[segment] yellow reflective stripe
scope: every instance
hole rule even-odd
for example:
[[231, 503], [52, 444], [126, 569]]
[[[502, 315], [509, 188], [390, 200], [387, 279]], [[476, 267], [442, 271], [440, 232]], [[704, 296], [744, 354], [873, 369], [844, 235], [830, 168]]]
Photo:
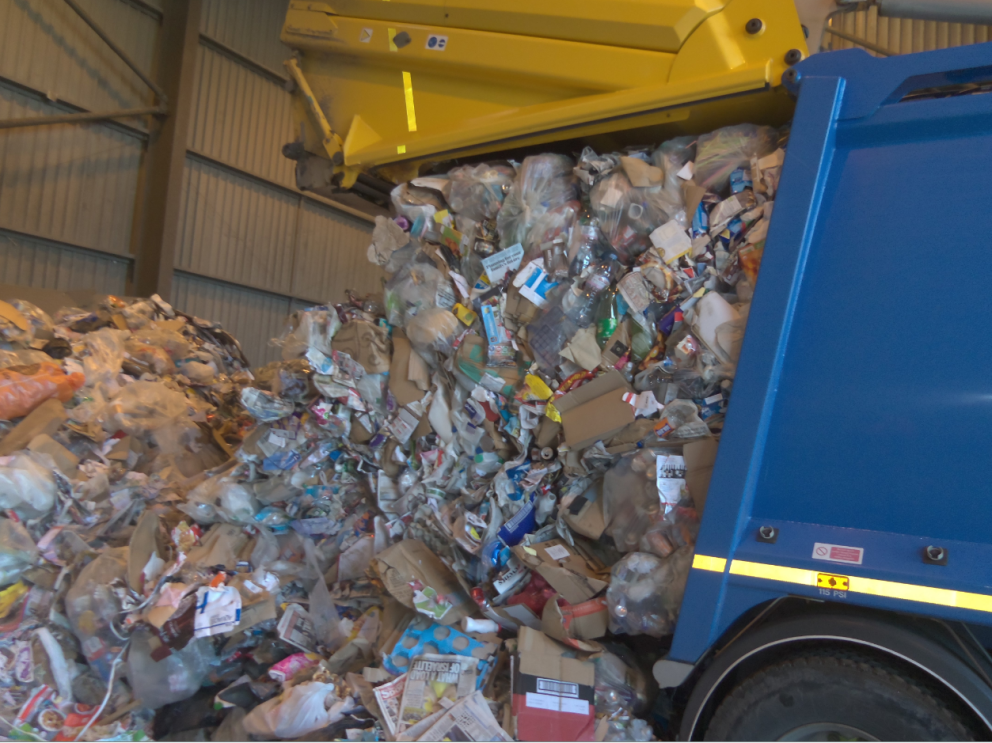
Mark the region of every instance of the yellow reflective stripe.
[[398, 145], [397, 148], [397, 154], [406, 154], [406, 146], [404, 145]]
[[[848, 592], [967, 609], [992, 613], [992, 596], [981, 594], [853, 576], [846, 576], [850, 579]], [[730, 574], [816, 587], [818, 571], [807, 570], [739, 560], [732, 560], [730, 568]]]
[[406, 110], [408, 123], [408, 129], [411, 133], [417, 131], [417, 127], [414, 103], [414, 98], [411, 73], [406, 71], [402, 72], [406, 106]]
[[817, 572], [813, 571], [738, 560], [732, 560], [730, 570], [731, 574], [777, 581], [793, 583], [810, 586], [817, 586], [816, 578]]
[[390, 52], [398, 52], [398, 49], [393, 40], [396, 35], [396, 32], [394, 28], [387, 28], [387, 33], [389, 49]]
[[725, 569], [726, 565], [726, 559], [699, 554], [694, 554], [692, 567], [698, 569], [722, 573]]

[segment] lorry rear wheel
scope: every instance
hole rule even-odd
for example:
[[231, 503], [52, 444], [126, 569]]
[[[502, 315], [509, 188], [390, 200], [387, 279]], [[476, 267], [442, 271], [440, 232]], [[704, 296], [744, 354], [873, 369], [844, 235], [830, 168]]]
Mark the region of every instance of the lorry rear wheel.
[[705, 740], [747, 741], [770, 740], [797, 741], [974, 740], [974, 732], [936, 688], [875, 657], [845, 649], [824, 649], [790, 657], [760, 670], [744, 680], [721, 702], [706, 730]]

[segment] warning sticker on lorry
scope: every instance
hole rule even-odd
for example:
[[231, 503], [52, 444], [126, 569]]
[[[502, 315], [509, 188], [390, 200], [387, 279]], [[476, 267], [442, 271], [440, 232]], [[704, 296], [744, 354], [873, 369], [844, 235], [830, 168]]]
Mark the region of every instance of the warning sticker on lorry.
[[862, 565], [864, 548], [837, 545], [820, 543], [815, 543], [812, 554], [813, 559], [844, 563]]

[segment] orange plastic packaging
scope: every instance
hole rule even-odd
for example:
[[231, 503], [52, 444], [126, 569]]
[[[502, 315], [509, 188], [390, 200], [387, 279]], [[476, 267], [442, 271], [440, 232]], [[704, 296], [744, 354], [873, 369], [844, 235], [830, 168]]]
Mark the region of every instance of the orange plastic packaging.
[[85, 376], [78, 372], [66, 375], [60, 367], [53, 363], [42, 363], [24, 366], [13, 366], [0, 370], [0, 419], [7, 420], [24, 416], [48, 399], [57, 398], [62, 402], [68, 402], [85, 381]]

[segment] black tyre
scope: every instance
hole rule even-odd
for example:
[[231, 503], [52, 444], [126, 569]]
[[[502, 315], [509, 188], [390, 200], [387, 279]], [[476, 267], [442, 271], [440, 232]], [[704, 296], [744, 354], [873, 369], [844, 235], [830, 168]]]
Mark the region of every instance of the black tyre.
[[891, 664], [869, 655], [842, 649], [824, 649], [793, 656], [766, 667], [741, 682], [720, 704], [706, 729], [705, 740], [748, 741], [777, 740], [806, 741], [836, 741], [873, 740], [883, 741], [974, 740], [974, 733], [968, 723], [939, 689]]

